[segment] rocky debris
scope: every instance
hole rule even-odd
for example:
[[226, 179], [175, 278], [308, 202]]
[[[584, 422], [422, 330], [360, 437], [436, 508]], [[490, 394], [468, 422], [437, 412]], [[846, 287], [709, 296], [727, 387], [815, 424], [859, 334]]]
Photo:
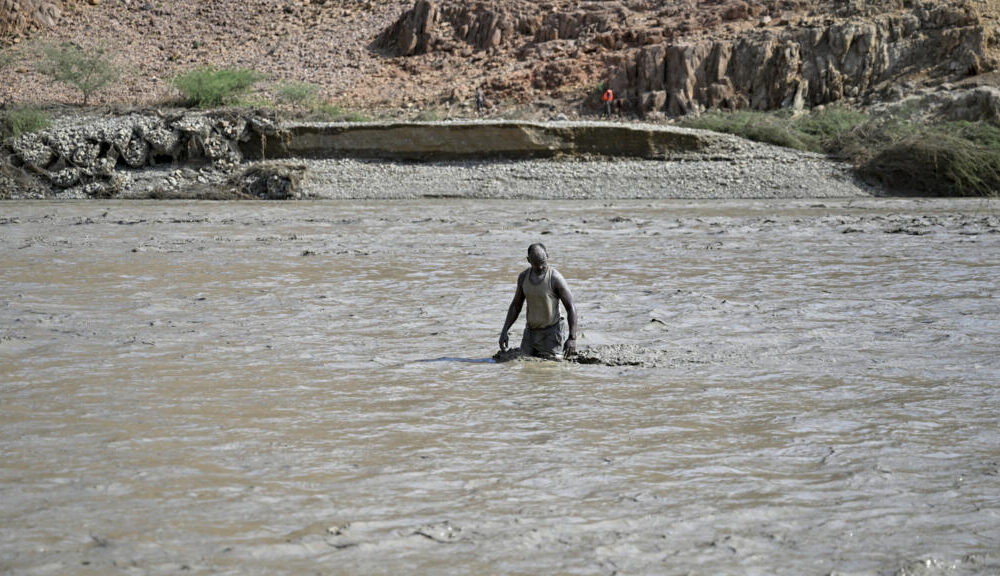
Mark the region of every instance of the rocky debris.
[[460, 540], [461, 529], [453, 525], [448, 521], [428, 524], [418, 527], [412, 534], [420, 536], [438, 543], [453, 543]]
[[[942, 103], [937, 111], [937, 115], [943, 119], [953, 121], [985, 121], [1000, 125], [1000, 89], [985, 86], [966, 90], [939, 92], [937, 101]], [[922, 109], [932, 109], [933, 105], [928, 105], [927, 98], [921, 104]]]
[[17, 34], [33, 28], [54, 26], [62, 14], [62, 6], [63, 2], [56, 0], [0, 0], [0, 38]]
[[527, 72], [494, 66], [498, 73], [484, 84], [507, 99], [522, 99], [534, 89], [556, 94], [570, 87], [586, 90], [586, 104], [595, 109], [600, 104], [594, 86], [603, 81], [613, 88], [628, 110], [642, 114], [665, 113], [674, 116], [696, 113], [707, 108], [756, 109], [801, 108], [845, 100], [868, 104], [907, 79], [938, 80], [959, 78], [996, 69], [1000, 63], [1000, 28], [995, 15], [971, 0], [947, 3], [925, 0], [899, 7], [896, 3], [861, 3], [736, 1], [698, 4], [680, 1], [660, 3], [612, 2], [579, 5], [562, 2], [538, 3], [514, 0], [498, 3], [420, 0], [380, 35], [376, 44], [397, 55], [410, 57], [404, 66], [416, 77], [426, 72], [421, 55], [469, 57], [477, 52], [517, 57]]
[[255, 128], [272, 133], [273, 122], [266, 118], [248, 118], [238, 114], [221, 111], [210, 113], [189, 113], [167, 116], [160, 114], [134, 114], [96, 119], [81, 118], [42, 132], [23, 134], [10, 143], [9, 165], [52, 187], [59, 196], [80, 197], [111, 197], [125, 192], [131, 184], [131, 173], [162, 165], [209, 165], [218, 171], [231, 172], [244, 161], [239, 147], [262, 135]]
[[619, 57], [609, 85], [641, 112], [664, 111], [672, 116], [696, 113], [706, 108], [753, 109], [764, 110], [807, 107], [845, 100], [870, 101], [889, 85], [916, 71], [925, 76], [943, 78], [973, 74], [998, 67], [1000, 31], [977, 20], [970, 5], [937, 6], [930, 10], [927, 3], [918, 3], [911, 12], [892, 13], [865, 19], [806, 21], [795, 27], [749, 31], [735, 40], [703, 40], [641, 47]]
[[278, 200], [301, 199], [303, 195], [301, 188], [301, 183], [307, 169], [306, 165], [301, 163], [287, 163], [265, 162], [250, 166], [234, 179], [239, 192], [249, 197], [270, 200]]
[[965, 121], [972, 122], [983, 121], [1000, 125], [1000, 89], [992, 86], [969, 86], [955, 87], [951, 85], [945, 85], [934, 89], [916, 90], [911, 94], [884, 101], [873, 105], [868, 108], [869, 113], [876, 117], [885, 116], [910, 119], [923, 122], [944, 121]]

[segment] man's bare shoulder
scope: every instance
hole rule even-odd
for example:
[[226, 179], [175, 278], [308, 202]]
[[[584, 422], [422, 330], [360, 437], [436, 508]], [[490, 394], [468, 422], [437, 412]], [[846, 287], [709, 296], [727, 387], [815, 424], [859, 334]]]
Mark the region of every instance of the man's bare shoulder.
[[556, 269], [552, 267], [552, 278], [554, 282], [565, 284], [565, 279], [561, 273]]

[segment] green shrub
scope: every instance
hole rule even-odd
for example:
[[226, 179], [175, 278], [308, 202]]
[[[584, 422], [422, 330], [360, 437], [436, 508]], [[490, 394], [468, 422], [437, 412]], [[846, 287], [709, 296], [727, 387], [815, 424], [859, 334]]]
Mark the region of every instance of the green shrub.
[[320, 87], [310, 83], [302, 82], [291, 82], [279, 85], [276, 90], [276, 94], [279, 101], [286, 104], [311, 108], [315, 105], [317, 97]]
[[784, 112], [710, 112], [697, 117], [682, 120], [681, 125], [733, 134], [753, 140], [804, 150], [822, 152], [853, 163], [863, 175], [877, 180], [890, 189], [926, 195], [961, 196], [995, 196], [1000, 194], [1000, 127], [986, 122], [949, 122], [925, 123], [912, 114], [872, 117], [862, 112], [834, 106], [793, 117]]
[[794, 122], [795, 129], [801, 133], [803, 138], [809, 141], [811, 150], [838, 154], [853, 133], [870, 120], [869, 116], [863, 112], [852, 110], [847, 108], [834, 106], [814, 111], [795, 117]]
[[87, 105], [91, 95], [110, 84], [118, 76], [118, 72], [105, 53], [105, 48], [85, 49], [74, 44], [66, 42], [60, 44], [42, 46], [42, 56], [38, 64], [38, 70], [58, 82], [79, 90], [83, 96], [83, 105]]
[[212, 67], [202, 67], [187, 72], [177, 77], [173, 81], [174, 85], [181, 91], [190, 105], [203, 108], [219, 106], [235, 102], [237, 98], [251, 89], [255, 84], [263, 79], [263, 75], [255, 71], [247, 69], [216, 69]]
[[50, 115], [45, 111], [34, 108], [15, 108], [4, 111], [0, 115], [0, 130], [4, 138], [15, 138], [22, 134], [43, 130], [49, 127], [51, 123]]
[[683, 120], [682, 125], [689, 127], [728, 133], [756, 141], [803, 150], [815, 150], [817, 146], [815, 140], [796, 128], [794, 121], [788, 115], [755, 111], [742, 111], [730, 112], [712, 111], [697, 117]]
[[943, 196], [996, 196], [1000, 191], [1000, 129], [987, 125], [975, 126], [946, 123], [914, 127], [910, 135], [877, 148], [869, 157], [858, 163], [861, 173], [877, 179], [890, 188], [926, 195]]

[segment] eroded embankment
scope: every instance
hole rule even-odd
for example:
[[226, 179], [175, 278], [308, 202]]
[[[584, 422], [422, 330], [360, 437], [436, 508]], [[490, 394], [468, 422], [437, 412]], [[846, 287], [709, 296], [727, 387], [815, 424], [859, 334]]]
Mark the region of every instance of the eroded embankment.
[[[427, 176], [433, 187], [382, 191], [379, 177], [371, 178], [373, 163], [410, 163], [431, 168], [447, 165], [521, 160], [654, 161], [744, 162], [762, 158], [774, 164], [763, 171], [781, 176], [781, 168], [803, 159], [816, 163], [816, 156], [759, 145], [732, 136], [669, 126], [604, 122], [494, 122], [281, 124], [265, 116], [214, 110], [208, 113], [144, 114], [65, 120], [52, 129], [20, 136], [9, 145], [0, 168], [0, 198], [246, 198], [287, 199], [309, 197], [415, 197], [450, 195], [484, 197], [543, 197], [558, 184], [527, 191], [515, 187], [509, 192], [492, 184], [452, 189], [437, 173]], [[638, 194], [630, 184], [618, 192], [607, 192], [595, 181], [595, 193], [633, 197], [683, 197], [685, 190], [666, 190], [655, 184]], [[755, 190], [730, 192], [734, 197], [772, 195], [775, 191]], [[547, 175], [531, 171], [519, 180], [544, 181]], [[847, 167], [829, 169], [842, 181]], [[791, 174], [785, 179], [798, 185], [802, 174]], [[852, 196], [854, 189], [822, 195]], [[734, 182], [739, 182], [740, 166], [733, 165]], [[334, 181], [350, 183], [346, 186], [329, 186]], [[368, 191], [368, 179], [377, 192]], [[646, 180], [663, 180], [658, 174]]]
[[244, 147], [245, 156], [258, 159], [263, 155], [269, 158], [368, 158], [413, 161], [436, 161], [544, 158], [595, 156], [611, 158], [671, 159], [721, 148], [724, 140], [714, 134], [672, 127], [607, 123], [564, 122], [547, 124], [523, 122], [450, 122], [439, 123], [339, 124], [305, 124], [286, 127], [279, 138], [268, 138], [263, 149], [256, 148], [251, 144]]

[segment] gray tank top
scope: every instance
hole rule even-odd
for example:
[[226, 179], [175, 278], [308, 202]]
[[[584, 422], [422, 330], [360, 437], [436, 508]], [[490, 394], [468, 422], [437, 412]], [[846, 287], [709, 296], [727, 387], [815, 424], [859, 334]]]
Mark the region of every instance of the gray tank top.
[[553, 288], [553, 277], [555, 270], [549, 266], [540, 281], [533, 283], [530, 268], [522, 284], [522, 288], [527, 304], [526, 324], [530, 329], [542, 329], [550, 327], [560, 321], [559, 310], [559, 301]]

